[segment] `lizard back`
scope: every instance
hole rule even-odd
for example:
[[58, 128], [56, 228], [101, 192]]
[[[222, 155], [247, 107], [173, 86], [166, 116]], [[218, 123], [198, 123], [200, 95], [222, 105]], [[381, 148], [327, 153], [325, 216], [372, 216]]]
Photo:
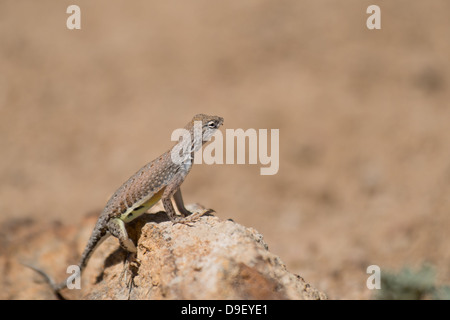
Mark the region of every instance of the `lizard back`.
[[110, 218], [120, 217], [124, 222], [128, 222], [134, 219], [144, 213], [155, 204], [159, 201], [166, 186], [180, 170], [180, 166], [173, 163], [171, 159], [170, 150], [144, 166], [127, 180], [113, 195], [109, 200], [102, 212]]

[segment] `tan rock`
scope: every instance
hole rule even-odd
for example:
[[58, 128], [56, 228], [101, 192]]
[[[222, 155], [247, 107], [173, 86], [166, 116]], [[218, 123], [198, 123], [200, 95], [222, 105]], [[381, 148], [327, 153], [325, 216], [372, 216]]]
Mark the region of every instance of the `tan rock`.
[[[82, 298], [87, 299], [326, 299], [325, 294], [309, 286], [301, 277], [288, 272], [281, 259], [270, 252], [261, 234], [251, 228], [247, 228], [232, 221], [225, 221], [213, 216], [204, 216], [191, 225], [181, 224], [171, 225], [164, 212], [149, 214], [127, 226], [130, 237], [137, 243], [140, 265], [136, 268], [131, 289], [127, 285], [131, 277], [131, 273], [123, 273], [126, 254], [119, 246], [117, 240], [111, 237], [101, 245], [92, 257], [81, 279], [81, 290], [63, 290], [64, 297], [74, 299]], [[41, 225], [35, 222], [17, 223], [15, 232], [11, 234], [2, 228], [2, 237], [8, 240], [8, 249], [0, 252], [0, 282], [4, 289], [0, 297], [4, 299], [55, 299], [49, 287], [37, 273], [21, 265], [20, 261], [34, 264], [43, 269], [59, 282], [69, 276], [65, 272], [66, 267], [79, 259], [75, 255], [82, 251], [95, 221], [95, 215], [84, 220], [81, 226], [73, 227], [58, 225]]]

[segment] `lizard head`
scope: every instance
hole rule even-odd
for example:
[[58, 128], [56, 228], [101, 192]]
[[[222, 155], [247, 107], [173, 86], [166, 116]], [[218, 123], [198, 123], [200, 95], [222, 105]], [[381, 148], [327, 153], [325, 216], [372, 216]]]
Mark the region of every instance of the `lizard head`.
[[192, 153], [198, 151], [214, 134], [223, 123], [224, 119], [222, 117], [205, 115], [206, 114], [197, 114], [192, 119], [184, 128], [181, 132], [177, 132], [178, 136], [178, 142], [171, 150], [171, 155], [172, 161], [176, 164], [182, 164], [180, 163], [190, 164], [192, 159]]
[[204, 143], [210, 140], [210, 139], [219, 127], [223, 124], [224, 120], [222, 117], [216, 116], [211, 116], [203, 114], [198, 114], [193, 117], [191, 124], [192, 128], [196, 122], [201, 122], [202, 132], [202, 137], [203, 143]]

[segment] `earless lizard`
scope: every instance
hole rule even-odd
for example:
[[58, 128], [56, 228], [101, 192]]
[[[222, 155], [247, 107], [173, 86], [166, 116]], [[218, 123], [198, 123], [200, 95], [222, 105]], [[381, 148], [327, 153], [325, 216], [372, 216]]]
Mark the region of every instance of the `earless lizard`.
[[[87, 264], [94, 251], [108, 236], [112, 235], [118, 239], [121, 247], [130, 253], [136, 253], [136, 246], [129, 237], [125, 228], [125, 224], [135, 219], [143, 214], [160, 200], [161, 200], [169, 219], [174, 223], [182, 222], [192, 213], [185, 208], [182, 197], [180, 187], [192, 167], [195, 151], [199, 150], [205, 142], [209, 140], [215, 132], [223, 123], [223, 118], [216, 116], [210, 116], [198, 113], [185, 127], [186, 131], [190, 133], [190, 139], [180, 139], [174, 147], [143, 167], [126, 181], [110, 198], [99, 217], [78, 264], [79, 270], [79, 276]], [[32, 266], [29, 266], [44, 276], [57, 294], [68, 285], [66, 280], [58, 284], [54, 283], [48, 275], [41, 270]], [[171, 200], [172, 196], [179, 211], [183, 217], [177, 217]], [[194, 123], [198, 123], [201, 128], [201, 135], [194, 133]], [[173, 161], [173, 152], [176, 150], [179, 161]]]

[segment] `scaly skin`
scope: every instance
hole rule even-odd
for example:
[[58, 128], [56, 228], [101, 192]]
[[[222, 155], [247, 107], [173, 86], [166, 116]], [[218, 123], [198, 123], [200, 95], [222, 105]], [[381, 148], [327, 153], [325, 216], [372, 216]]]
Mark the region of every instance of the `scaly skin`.
[[[189, 140], [182, 139], [172, 148], [156, 159], [147, 164], [127, 180], [111, 197], [100, 215], [78, 264], [80, 276], [86, 266], [92, 254], [99, 245], [110, 235], [117, 237], [121, 246], [130, 253], [136, 253], [136, 247], [129, 237], [124, 225], [143, 214], [160, 200], [162, 201], [165, 209], [170, 220], [175, 223], [182, 222], [183, 218], [178, 218], [172, 204], [171, 197], [173, 197], [180, 213], [185, 217], [191, 214], [185, 207], [182, 199], [180, 186], [192, 167], [193, 155], [214, 133], [223, 124], [223, 118], [216, 116], [210, 116], [198, 113], [185, 127], [193, 138]], [[56, 285], [47, 274], [37, 268], [30, 266], [46, 278], [52, 287], [56, 294], [60, 296], [59, 292], [67, 286], [66, 280]], [[181, 154], [182, 162], [176, 164], [171, 158], [172, 152], [177, 146], [177, 150], [187, 150]], [[194, 123], [201, 121], [201, 136], [194, 134]], [[198, 141], [199, 137], [203, 141]], [[197, 137], [197, 141], [193, 140]]]

